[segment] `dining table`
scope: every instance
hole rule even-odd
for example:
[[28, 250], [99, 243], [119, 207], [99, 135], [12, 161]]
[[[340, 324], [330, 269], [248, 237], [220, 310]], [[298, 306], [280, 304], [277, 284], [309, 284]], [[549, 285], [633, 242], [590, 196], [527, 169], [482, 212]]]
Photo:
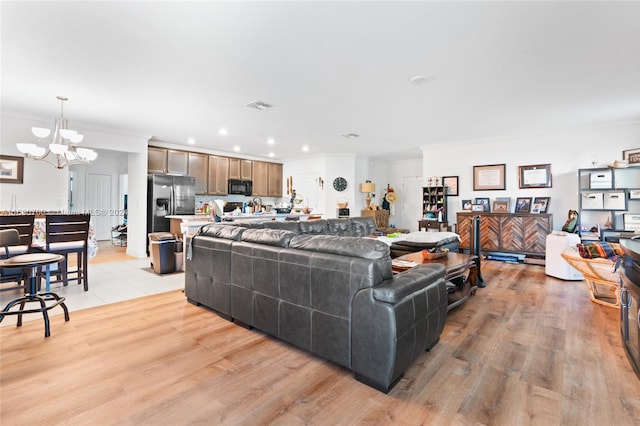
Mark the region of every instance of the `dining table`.
[[[35, 218], [34, 223], [32, 245], [34, 247], [42, 250], [46, 249], [46, 220], [43, 218]], [[90, 224], [88, 234], [87, 249], [89, 261], [97, 255], [98, 249], [97, 241], [93, 227]]]

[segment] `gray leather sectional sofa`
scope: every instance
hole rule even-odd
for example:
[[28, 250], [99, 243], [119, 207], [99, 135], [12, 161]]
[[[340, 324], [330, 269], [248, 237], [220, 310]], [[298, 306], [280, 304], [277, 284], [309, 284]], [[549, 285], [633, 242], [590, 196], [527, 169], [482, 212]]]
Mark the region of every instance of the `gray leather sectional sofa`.
[[211, 308], [227, 319], [244, 323], [352, 370], [358, 380], [386, 393], [421, 354], [437, 343], [445, 323], [447, 310], [447, 297], [442, 265], [421, 265], [399, 274], [393, 274], [389, 247], [382, 242], [367, 238], [356, 238], [371, 234], [375, 226], [370, 217], [299, 222], [273, 222], [243, 225], [213, 224], [204, 226], [188, 241], [185, 292], [189, 302]]

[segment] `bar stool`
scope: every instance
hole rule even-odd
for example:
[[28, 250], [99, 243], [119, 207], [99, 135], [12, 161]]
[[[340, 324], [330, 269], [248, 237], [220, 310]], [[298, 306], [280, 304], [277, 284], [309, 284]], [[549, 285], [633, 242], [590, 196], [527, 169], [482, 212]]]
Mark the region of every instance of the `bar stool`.
[[[0, 260], [0, 267], [5, 268], [20, 268], [27, 271], [28, 283], [25, 287], [25, 295], [10, 302], [9, 302], [0, 313], [0, 322], [8, 315], [18, 315], [17, 327], [22, 326], [22, 314], [41, 312], [45, 323], [45, 337], [50, 337], [50, 327], [48, 314], [48, 310], [60, 305], [64, 311], [65, 321], [69, 321], [69, 315], [68, 310], [64, 302], [65, 298], [51, 292], [38, 293], [38, 282], [39, 278], [38, 269], [45, 266], [64, 261], [65, 259], [63, 255], [48, 253], [30, 253], [14, 256], [6, 259]], [[33, 302], [39, 303], [40, 306], [35, 308], [26, 308], [25, 305]], [[14, 306], [19, 305], [19, 310], [9, 310]], [[17, 231], [13, 230], [1, 231], [5, 233], [13, 231], [17, 236]], [[4, 235], [0, 239], [6, 240]], [[53, 303], [46, 304], [52, 301]]]

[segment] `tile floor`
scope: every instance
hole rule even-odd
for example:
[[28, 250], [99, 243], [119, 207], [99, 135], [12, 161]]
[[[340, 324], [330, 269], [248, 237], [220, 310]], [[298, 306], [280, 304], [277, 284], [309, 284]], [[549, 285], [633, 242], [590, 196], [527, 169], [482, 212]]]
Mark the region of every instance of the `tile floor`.
[[[116, 262], [92, 264], [88, 265], [89, 290], [85, 292], [82, 285], [78, 285], [74, 281], [65, 287], [60, 283], [51, 285], [51, 291], [65, 297], [65, 303], [71, 312], [140, 297], [184, 288], [184, 272], [159, 275], [154, 273], [150, 267], [149, 258]], [[4, 308], [9, 302], [22, 294], [21, 290], [0, 291], [0, 309]], [[0, 322], [0, 326], [16, 325], [17, 315], [7, 316]], [[38, 320], [42, 321], [42, 313], [25, 314], [22, 321]], [[49, 316], [61, 315], [63, 311], [60, 307], [56, 307], [49, 311]]]

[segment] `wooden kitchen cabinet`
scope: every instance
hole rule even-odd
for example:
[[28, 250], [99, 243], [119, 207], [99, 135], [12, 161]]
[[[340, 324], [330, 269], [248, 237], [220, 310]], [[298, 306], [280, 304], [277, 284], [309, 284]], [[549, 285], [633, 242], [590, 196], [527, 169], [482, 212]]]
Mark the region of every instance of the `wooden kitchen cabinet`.
[[203, 154], [192, 152], [188, 152], [188, 175], [195, 177], [195, 190], [196, 194], [208, 194], [208, 171], [209, 157], [207, 154]]
[[228, 185], [227, 185], [229, 169], [229, 158], [225, 157], [209, 155], [208, 180], [208, 193], [211, 195], [227, 195], [228, 191]]
[[229, 174], [228, 178], [231, 179], [252, 180], [252, 161], [250, 160], [235, 158], [229, 158]]
[[545, 255], [546, 237], [552, 230], [552, 214], [546, 214], [470, 212], [457, 212], [457, 233], [461, 238], [460, 249], [470, 249], [473, 220], [474, 216], [480, 216], [480, 246], [482, 251], [510, 252], [531, 255]]
[[167, 167], [167, 149], [154, 147], [148, 147], [148, 174], [157, 173], [166, 173]]
[[268, 196], [268, 181], [269, 163], [258, 161], [254, 161], [252, 167], [252, 180], [253, 188], [252, 195], [257, 196]]
[[268, 196], [273, 197], [283, 197], [283, 165], [278, 163], [268, 163], [268, 183], [267, 188]]
[[188, 169], [188, 152], [169, 149], [167, 152], [167, 173], [183, 175], [187, 175]]

